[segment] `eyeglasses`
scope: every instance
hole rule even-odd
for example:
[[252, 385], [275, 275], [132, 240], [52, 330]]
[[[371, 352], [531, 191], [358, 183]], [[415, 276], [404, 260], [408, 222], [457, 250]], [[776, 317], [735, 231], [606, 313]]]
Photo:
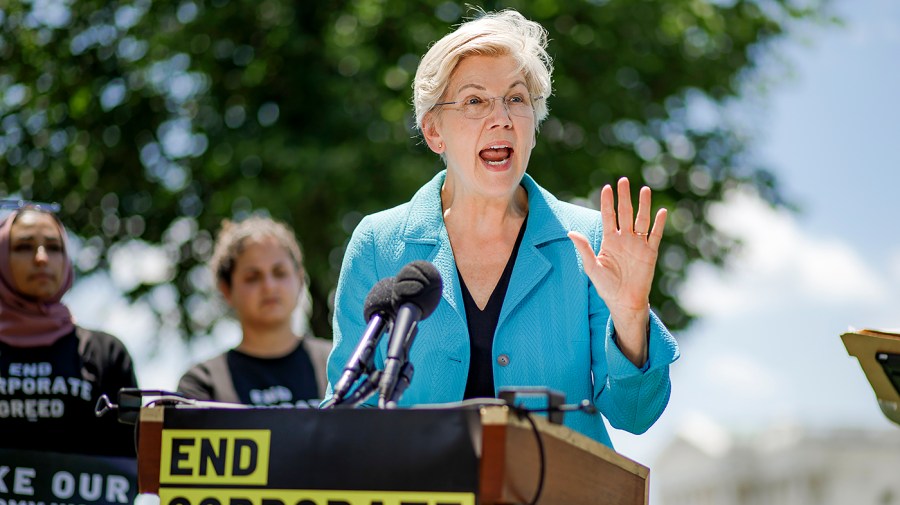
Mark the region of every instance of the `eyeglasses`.
[[53, 203], [37, 202], [25, 200], [4, 199], [0, 199], [0, 210], [11, 210], [30, 209], [53, 213], [57, 213], [60, 211], [61, 207], [59, 203]]
[[502, 97], [501, 96], [489, 98], [477, 96], [471, 96], [462, 101], [443, 102], [435, 104], [434, 107], [441, 106], [460, 104], [458, 108], [449, 109], [463, 112], [464, 116], [469, 119], [481, 119], [486, 117], [492, 113], [494, 109], [494, 102], [501, 99], [509, 115], [521, 117], [533, 117], [534, 111], [533, 102], [544, 98], [540, 96], [536, 97], [530, 97], [526, 95], [516, 94], [508, 96]]

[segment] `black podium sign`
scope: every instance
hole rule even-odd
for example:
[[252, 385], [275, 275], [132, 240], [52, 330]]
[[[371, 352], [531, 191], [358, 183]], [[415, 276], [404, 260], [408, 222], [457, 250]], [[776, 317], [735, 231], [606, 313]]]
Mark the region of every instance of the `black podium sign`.
[[[132, 504], [137, 493], [137, 461], [131, 458], [94, 456], [7, 449], [0, 449], [0, 504], [41, 505], [109, 505]], [[16, 436], [12, 432], [3, 436]]]
[[159, 444], [159, 496], [163, 505], [472, 505], [476, 503], [479, 479], [480, 418], [478, 410], [377, 410], [357, 409], [311, 410], [286, 408], [217, 409], [180, 407], [164, 409]]

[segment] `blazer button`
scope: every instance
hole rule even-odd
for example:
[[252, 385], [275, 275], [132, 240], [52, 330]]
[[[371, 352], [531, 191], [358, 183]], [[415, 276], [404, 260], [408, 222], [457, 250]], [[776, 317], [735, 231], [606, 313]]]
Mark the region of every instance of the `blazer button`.
[[510, 360], [509, 356], [505, 354], [502, 354], [497, 357], [497, 362], [500, 366], [504, 367], [508, 365], [510, 361]]

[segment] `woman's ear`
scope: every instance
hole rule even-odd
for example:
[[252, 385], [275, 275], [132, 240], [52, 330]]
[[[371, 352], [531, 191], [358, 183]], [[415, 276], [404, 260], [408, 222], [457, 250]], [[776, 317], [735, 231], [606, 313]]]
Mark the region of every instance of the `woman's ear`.
[[217, 284], [218, 289], [229, 306], [232, 306], [231, 299], [231, 287], [225, 281], [219, 280]]
[[422, 121], [422, 130], [423, 136], [430, 149], [437, 154], [441, 154], [444, 153], [446, 147], [439, 131], [437, 118], [430, 112], [425, 115]]

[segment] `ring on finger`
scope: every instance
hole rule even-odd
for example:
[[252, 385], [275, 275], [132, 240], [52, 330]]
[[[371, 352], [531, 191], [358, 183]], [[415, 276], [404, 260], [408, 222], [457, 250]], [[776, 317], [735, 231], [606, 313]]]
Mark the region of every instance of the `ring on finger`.
[[643, 237], [649, 236], [649, 232], [634, 232], [635, 235]]

